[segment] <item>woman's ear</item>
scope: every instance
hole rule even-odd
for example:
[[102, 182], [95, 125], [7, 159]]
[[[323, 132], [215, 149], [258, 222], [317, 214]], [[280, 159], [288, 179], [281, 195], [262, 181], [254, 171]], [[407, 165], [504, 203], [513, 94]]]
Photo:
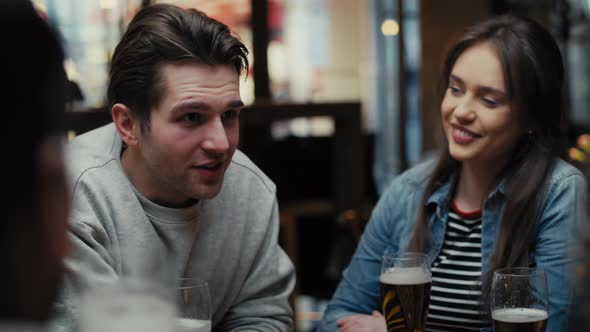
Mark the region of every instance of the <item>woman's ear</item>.
[[135, 119], [131, 113], [131, 110], [125, 104], [117, 103], [113, 105], [111, 110], [113, 121], [124, 143], [128, 146], [132, 146], [137, 145], [139, 141], [140, 125], [139, 121]]

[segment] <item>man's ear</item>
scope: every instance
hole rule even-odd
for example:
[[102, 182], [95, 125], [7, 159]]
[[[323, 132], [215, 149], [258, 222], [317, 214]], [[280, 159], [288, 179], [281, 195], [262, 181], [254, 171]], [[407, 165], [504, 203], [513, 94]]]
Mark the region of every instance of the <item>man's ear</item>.
[[131, 113], [131, 110], [125, 104], [117, 103], [112, 106], [112, 110], [111, 110], [113, 121], [124, 143], [128, 146], [132, 146], [137, 145], [139, 141], [140, 125], [139, 120], [136, 120]]

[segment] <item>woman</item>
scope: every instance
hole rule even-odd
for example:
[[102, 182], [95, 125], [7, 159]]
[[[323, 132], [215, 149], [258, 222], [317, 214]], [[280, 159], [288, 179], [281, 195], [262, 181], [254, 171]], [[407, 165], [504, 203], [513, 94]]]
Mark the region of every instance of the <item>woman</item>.
[[559, 48], [549, 33], [534, 21], [512, 16], [498, 16], [472, 27], [447, 55], [442, 74], [441, 120], [447, 143], [437, 161], [416, 166], [395, 179], [378, 203], [349, 266], [326, 311], [320, 327], [320, 331], [385, 331], [385, 322], [380, 313], [379, 279], [381, 255], [415, 251], [426, 252], [432, 266], [433, 280], [427, 331], [473, 331], [490, 329], [489, 310], [485, 294], [489, 294], [491, 276], [494, 270], [505, 267], [534, 266], [547, 272], [550, 298], [548, 332], [562, 331], [572, 295], [568, 272], [573, 259], [568, 252], [584, 214], [585, 180], [577, 170], [560, 159], [564, 70]]

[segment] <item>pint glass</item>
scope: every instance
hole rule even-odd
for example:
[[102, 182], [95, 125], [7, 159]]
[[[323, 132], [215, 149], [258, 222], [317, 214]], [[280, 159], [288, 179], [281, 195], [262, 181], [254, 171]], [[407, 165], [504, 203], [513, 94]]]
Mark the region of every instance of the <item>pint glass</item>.
[[493, 277], [491, 295], [491, 307], [494, 332], [510, 332], [514, 331], [525, 332], [544, 332], [546, 328], [548, 316], [548, 294], [547, 281], [545, 272], [539, 269], [531, 268], [508, 268], [495, 271]]
[[176, 309], [171, 293], [156, 283], [147, 280], [124, 278], [107, 285], [86, 291], [82, 296], [79, 332], [129, 332], [133, 331], [150, 332], [175, 332], [174, 318], [176, 314]]
[[211, 332], [212, 327], [211, 318], [211, 304], [209, 288], [206, 281], [192, 278], [181, 278], [177, 289], [177, 299], [180, 316], [177, 320], [177, 332]]
[[431, 278], [431, 271], [428, 256], [421, 253], [405, 253], [394, 256], [385, 255], [382, 259], [380, 282], [382, 306], [382, 312], [386, 319], [388, 331], [412, 332], [420, 332], [424, 331], [430, 298]]

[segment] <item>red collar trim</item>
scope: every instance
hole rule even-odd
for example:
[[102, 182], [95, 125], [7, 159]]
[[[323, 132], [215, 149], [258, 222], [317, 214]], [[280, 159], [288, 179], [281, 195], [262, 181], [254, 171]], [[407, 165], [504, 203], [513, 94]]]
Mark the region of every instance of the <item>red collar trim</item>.
[[452, 200], [451, 205], [452, 210], [455, 212], [461, 217], [465, 219], [474, 219], [480, 217], [482, 214], [482, 210], [480, 209], [472, 211], [463, 211], [459, 209], [455, 201], [456, 200]]

